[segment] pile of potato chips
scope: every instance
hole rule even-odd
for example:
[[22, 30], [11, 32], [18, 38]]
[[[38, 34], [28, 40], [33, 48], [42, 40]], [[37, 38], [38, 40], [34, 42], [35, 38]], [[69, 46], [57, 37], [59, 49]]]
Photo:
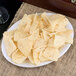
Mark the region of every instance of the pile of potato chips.
[[58, 50], [66, 44], [72, 44], [73, 42], [73, 38], [71, 38], [72, 30], [66, 28], [67, 25], [69, 21], [68, 20], [66, 17], [60, 14], [56, 14], [48, 16], [47, 17], [46, 13], [43, 13], [39, 15], [37, 13], [35, 14], [31, 14], [29, 15], [25, 14], [21, 20], [17, 29], [7, 32], [4, 32], [3, 37], [4, 42], [6, 50], [7, 53], [10, 58], [11, 56], [12, 61], [18, 64], [24, 63], [24, 61], [28, 60], [33, 64], [39, 65], [41, 63], [39, 62], [50, 61], [57, 61], [59, 57], [59, 53], [60, 51]]

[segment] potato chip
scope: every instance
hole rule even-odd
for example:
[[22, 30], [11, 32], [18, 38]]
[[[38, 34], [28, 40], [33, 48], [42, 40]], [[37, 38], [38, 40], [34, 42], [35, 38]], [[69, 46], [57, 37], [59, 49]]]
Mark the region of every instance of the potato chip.
[[66, 38], [64, 36], [56, 35], [58, 34], [54, 35], [54, 37], [50, 38], [48, 42], [48, 47], [53, 47], [58, 48], [64, 45], [65, 45]]
[[39, 29], [38, 29], [36, 30], [32, 33], [33, 34], [29, 36], [29, 39], [34, 41], [38, 39], [37, 38], [41, 37], [39, 35]]
[[38, 52], [34, 50], [33, 49], [33, 53], [34, 63], [37, 65], [41, 64], [40, 63], [39, 56], [39, 52]]
[[[43, 47], [41, 47], [34, 49], [33, 50], [33, 56], [35, 64], [38, 65], [40, 62], [41, 61], [45, 59], [39, 59], [42, 58], [41, 54], [39, 53], [45, 50], [46, 46]], [[36, 56], [35, 57], [35, 55], [36, 55]]]
[[58, 14], [53, 14], [55, 15], [48, 16], [49, 21], [50, 19], [51, 26], [56, 26], [58, 24], [60, 26], [66, 26], [68, 24], [68, 20], [64, 15]]
[[60, 26], [58, 25], [57, 24], [54, 30], [56, 32], [61, 32], [66, 31], [66, 30], [65, 26], [61, 25]]
[[4, 43], [6, 50], [6, 51], [8, 55], [9, 56], [15, 51], [17, 47], [16, 46], [14, 42], [10, 37], [6, 36], [4, 37], [3, 38]]
[[30, 27], [30, 24], [29, 24], [25, 26], [27, 27], [24, 28], [24, 32], [28, 32], [29, 33], [31, 25]]
[[33, 53], [32, 49], [28, 56], [28, 58], [30, 61], [30, 62], [34, 64]]
[[42, 29], [43, 36], [45, 41], [47, 41], [49, 38], [48, 34], [49, 34], [47, 31]]
[[18, 49], [16, 50], [12, 53], [12, 61], [18, 64], [25, 62], [23, 61], [26, 60], [27, 57], [25, 57]]
[[48, 57], [43, 56], [43, 52], [42, 50], [39, 54], [39, 60], [42, 62], [50, 60], [51, 59], [46, 58]]
[[22, 29], [22, 31], [20, 30], [16, 30], [14, 36], [14, 41], [17, 41], [28, 36], [29, 34], [24, 32]]
[[71, 35], [73, 31], [68, 29], [66, 31], [62, 32], [58, 32], [57, 34], [62, 36], [65, 37], [66, 41], [64, 42], [71, 44], [73, 44], [73, 37], [72, 39]]
[[18, 28], [24, 27], [29, 24], [31, 24], [31, 20], [32, 21], [28, 16], [26, 13], [21, 20], [19, 24]]
[[17, 29], [22, 30], [25, 32], [25, 33], [30, 31], [31, 24], [32, 22], [31, 18], [27, 15], [25, 14], [23, 18], [21, 20], [19, 25]]
[[48, 41], [48, 47], [55, 47], [54, 44], [54, 38], [50, 38]]
[[73, 38], [69, 37], [67, 37], [65, 42], [69, 44], [73, 44]]
[[[53, 31], [59, 32], [60, 31], [65, 31], [66, 30], [65, 27], [68, 23], [68, 19], [64, 16], [59, 14], [55, 14], [55, 15], [48, 16], [48, 20], [51, 26], [50, 25], [47, 29], [51, 32], [55, 32]], [[63, 29], [64, 30], [62, 30], [62, 29]]]
[[43, 56], [53, 61], [57, 61], [59, 57], [59, 52], [57, 48], [47, 47], [43, 53]]
[[34, 51], [39, 52], [44, 51], [47, 46], [45, 45], [46, 46], [36, 48], [35, 50], [34, 48]]
[[32, 40], [31, 40], [27, 38], [22, 38], [24, 39], [20, 39], [17, 44], [19, 50], [27, 57], [31, 51], [33, 43]]
[[73, 31], [69, 29], [66, 29], [66, 31], [56, 33], [59, 35], [66, 37], [69, 36], [70, 38]]
[[33, 18], [32, 26], [30, 28], [30, 34], [31, 34], [36, 30], [38, 26], [37, 15], [36, 13]]
[[[28, 16], [31, 20], [31, 22], [32, 24], [35, 14], [29, 14]], [[36, 14], [37, 14], [37, 13], [36, 12]]]
[[35, 41], [34, 48], [36, 48], [45, 47], [47, 43], [44, 39], [40, 38], [39, 38]]
[[11, 38], [13, 38], [15, 31], [16, 30], [11, 30], [13, 31], [5, 32], [3, 34], [4, 37], [7, 36]]
[[20, 28], [26, 25], [27, 21], [27, 17], [28, 17], [26, 13], [21, 20], [19, 24], [18, 28]]
[[[55, 26], [50, 26], [47, 28], [45, 29], [49, 32], [61, 32], [66, 31], [65, 26], [61, 26], [57, 25]], [[63, 29], [63, 30], [62, 31], [62, 29]]]
[[46, 27], [51, 24], [49, 23], [48, 18], [48, 16], [47, 18], [46, 13], [42, 13], [44, 14], [41, 14], [41, 18], [43, 19], [45, 24], [46, 24]]
[[64, 45], [66, 40], [65, 37], [57, 35], [55, 35], [54, 40], [54, 45], [57, 49], [58, 48]]
[[32, 15], [28, 15], [27, 23], [25, 27], [24, 28], [25, 33], [26, 32], [30, 32], [30, 29], [32, 25], [33, 19], [34, 14]]
[[41, 31], [44, 27], [45, 27], [43, 22], [40, 18], [38, 26]]

